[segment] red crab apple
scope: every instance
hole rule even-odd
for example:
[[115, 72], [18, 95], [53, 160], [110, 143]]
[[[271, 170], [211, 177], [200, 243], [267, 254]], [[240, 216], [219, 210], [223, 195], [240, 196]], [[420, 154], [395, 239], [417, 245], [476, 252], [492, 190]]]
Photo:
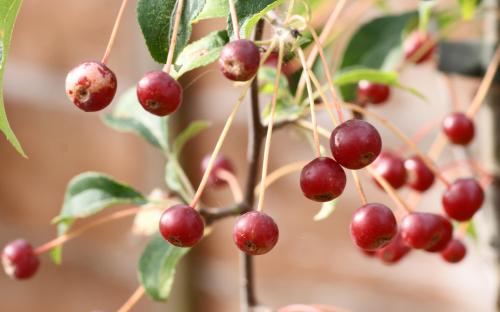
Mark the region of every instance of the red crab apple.
[[279, 231], [277, 225], [271, 217], [264, 213], [256, 211], [251, 211], [242, 215], [237, 219], [233, 229], [233, 240], [239, 249], [249, 255], [261, 255], [269, 252], [277, 243], [279, 235]]
[[484, 200], [484, 192], [482, 188], [476, 180], [472, 178], [461, 178], [452, 183], [444, 192], [442, 198], [442, 202], [444, 209], [449, 217], [458, 221], [466, 221], [472, 218], [475, 213], [480, 209]]
[[442, 216], [437, 214], [422, 212], [413, 212], [404, 217], [401, 223], [401, 235], [404, 242], [413, 249], [424, 249], [430, 251], [438, 251], [435, 249], [444, 248], [447, 242], [451, 239], [452, 229], [450, 222]]
[[[209, 175], [208, 184], [212, 186], [223, 186], [227, 184], [227, 182], [217, 176], [220, 171], [224, 170], [234, 174], [235, 170], [233, 165], [230, 159], [223, 155], [218, 155], [215, 159], [212, 169]], [[207, 170], [209, 161], [212, 155], [208, 154], [203, 159], [201, 163], [201, 170], [202, 174]]]
[[358, 247], [367, 250], [374, 250], [386, 246], [394, 237], [397, 233], [397, 224], [395, 216], [387, 206], [377, 203], [369, 203], [357, 209], [354, 214], [350, 226], [351, 236]]
[[441, 255], [444, 260], [451, 263], [455, 263], [459, 262], [465, 257], [466, 253], [467, 252], [466, 247], [460, 240], [456, 239], [452, 239], [443, 251], [441, 251]]
[[443, 121], [442, 127], [443, 131], [448, 138], [453, 144], [462, 145], [467, 145], [473, 140], [475, 132], [474, 122], [468, 117], [464, 114], [460, 112], [456, 112], [447, 116]]
[[177, 81], [168, 74], [162, 71], [151, 71], [144, 75], [138, 83], [136, 89], [137, 97], [140, 103], [145, 110], [157, 116], [166, 116], [176, 111], [182, 102], [183, 94], [183, 89]]
[[405, 160], [404, 165], [406, 169], [407, 173], [407, 184], [413, 189], [420, 192], [423, 192], [427, 190], [433, 185], [435, 178], [434, 174], [419, 156], [413, 156]]
[[178, 204], [166, 209], [162, 214], [160, 218], [159, 228], [160, 232], [165, 239], [172, 244], [179, 247], [191, 247], [197, 244], [203, 236], [204, 230], [204, 222], [202, 217], [196, 210], [189, 206], [184, 204]]
[[[430, 34], [425, 32], [419, 31], [415, 31], [408, 36], [405, 40], [403, 46], [404, 53], [406, 61], [413, 61], [417, 64], [420, 64], [432, 58], [434, 54], [436, 49], [436, 45], [432, 38]], [[426, 48], [426, 51], [421, 50]]]
[[111, 103], [115, 95], [117, 87], [117, 80], [115, 75], [105, 64], [98, 62], [84, 62], [71, 70], [67, 75], [65, 83], [66, 94], [71, 101], [80, 109], [87, 112], [95, 112], [103, 109]]
[[337, 162], [330, 158], [326, 157], [319, 157], [308, 163], [302, 170], [300, 177], [300, 184], [303, 194], [308, 198], [316, 201], [323, 202], [330, 201], [341, 195], [346, 185], [346, 176], [344, 170]]
[[[373, 163], [373, 169], [391, 185], [394, 189], [398, 189], [403, 186], [406, 182], [407, 174], [404, 164], [404, 160], [396, 154], [392, 152], [388, 151], [383, 151], [376, 159]], [[377, 181], [375, 181], [378, 186], [381, 187]]]
[[368, 103], [377, 105], [385, 103], [389, 99], [390, 95], [390, 88], [388, 85], [376, 83], [365, 80], [358, 81], [357, 94], [357, 98], [358, 102], [363, 103]]
[[251, 41], [243, 39], [228, 42], [223, 48], [219, 60], [219, 67], [226, 78], [235, 81], [248, 81], [256, 74], [259, 67], [260, 59], [260, 53], [258, 47]]
[[2, 254], [2, 264], [7, 275], [14, 279], [27, 279], [33, 276], [36, 272], [40, 263], [38, 257], [35, 253], [32, 246], [25, 240], [21, 239], [16, 240], [11, 242], [4, 247]]

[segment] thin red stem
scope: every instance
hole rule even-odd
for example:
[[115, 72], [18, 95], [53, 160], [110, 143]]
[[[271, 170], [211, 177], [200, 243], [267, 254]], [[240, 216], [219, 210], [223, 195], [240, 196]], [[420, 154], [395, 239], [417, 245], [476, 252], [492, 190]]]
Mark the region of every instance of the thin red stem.
[[122, 0], [122, 2], [117, 16], [114, 25], [104, 54], [101, 60], [102, 63], [105, 64], [108, 62], [109, 56], [110, 54], [115, 41], [116, 37], [122, 18], [125, 8], [127, 4], [128, 0]]

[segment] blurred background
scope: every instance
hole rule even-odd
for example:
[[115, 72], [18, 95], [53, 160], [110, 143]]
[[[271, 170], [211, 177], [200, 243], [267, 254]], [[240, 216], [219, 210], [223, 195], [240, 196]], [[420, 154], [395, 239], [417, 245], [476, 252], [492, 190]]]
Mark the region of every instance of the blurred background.
[[[70, 69], [85, 60], [99, 60], [104, 51], [120, 2], [107, 0], [30, 0], [23, 4], [15, 29], [5, 77], [6, 107], [11, 124], [29, 157], [23, 160], [2, 137], [0, 144], [2, 178], [0, 182], [0, 246], [21, 236], [37, 246], [53, 238], [56, 230], [49, 221], [59, 213], [67, 181], [83, 171], [99, 171], [124, 181], [147, 194], [156, 186], [163, 186], [163, 156], [138, 137], [113, 131], [101, 122], [99, 114], [82, 113], [65, 98], [64, 79]], [[304, 198], [298, 187], [298, 172], [278, 181], [266, 194], [265, 211], [274, 217], [280, 228], [280, 242], [271, 253], [255, 258], [257, 294], [260, 301], [274, 308], [293, 303], [317, 303], [330, 304], [354, 311], [494, 311], [496, 274], [491, 255], [481, 242], [467, 241], [469, 253], [460, 265], [449, 265], [435, 255], [413, 252], [398, 265], [388, 266], [364, 255], [351, 242], [348, 225], [353, 211], [360, 203], [351, 180], [335, 211], [326, 221], [312, 221], [320, 206]], [[132, 219], [124, 219], [98, 228], [70, 242], [65, 248], [63, 266], [57, 267], [44, 255], [41, 269], [36, 277], [26, 282], [15, 282], [0, 274], [0, 311], [115, 311], [138, 286], [136, 266], [146, 240], [130, 234]], [[183, 260], [175, 282], [173, 294], [166, 306], [143, 298], [133, 311], [238, 312], [238, 251], [233, 244], [231, 234], [233, 219], [227, 219], [215, 225], [213, 233]], [[173, 117], [180, 129], [194, 119], [208, 119], [214, 125], [190, 143], [181, 158], [195, 186], [200, 179], [199, 164], [205, 154], [211, 152], [223, 124], [239, 92], [212, 67], [201, 71], [212, 71], [185, 90], [184, 105]], [[431, 63], [405, 68], [401, 80], [426, 94], [430, 101], [426, 103], [408, 93], [394, 89], [389, 105], [374, 109], [385, 115], [408, 134], [412, 134], [423, 125], [452, 109], [446, 83]], [[119, 92], [133, 85], [147, 71], [159, 68], [150, 58], [137, 25], [133, 0], [126, 12], [109, 64], [119, 79]], [[271, 151], [270, 170], [295, 161], [310, 159], [314, 155], [305, 139], [290, 128], [275, 133]], [[240, 183], [245, 180], [246, 152], [242, 145], [246, 137], [246, 107], [244, 105], [222, 151], [235, 162]], [[377, 14], [371, 0], [350, 1], [339, 22], [351, 32], [362, 22]], [[487, 163], [489, 155], [490, 121], [484, 111], [477, 122], [480, 138], [473, 145], [474, 155]], [[477, 87], [477, 81], [451, 76], [461, 107], [468, 105]], [[417, 209], [424, 211], [439, 211], [442, 186], [437, 184]], [[228, 190], [208, 190], [204, 199], [211, 206], [221, 206], [232, 202]], [[369, 200], [392, 204], [386, 195], [375, 187], [365, 174], [363, 179]], [[469, 23], [453, 34], [457, 39], [481, 37], [480, 24]], [[222, 21], [206, 21], [195, 26], [194, 37], [225, 26]], [[313, 21], [320, 25], [337, 1], [326, 0]], [[415, 8], [418, 1], [395, 1], [388, 1], [392, 10], [401, 11]], [[379, 127], [386, 148], [399, 148], [400, 144], [392, 134]], [[186, 86], [202, 72], [198, 71], [183, 78], [181, 82]], [[440, 163], [446, 163], [456, 151], [448, 147]], [[320, 122], [330, 130], [333, 126], [322, 115]], [[422, 148], [428, 149], [432, 135], [421, 143]], [[478, 216], [478, 227], [485, 217], [481, 212]], [[347, 32], [340, 41], [350, 38]], [[452, 1], [441, 1], [445, 6]]]

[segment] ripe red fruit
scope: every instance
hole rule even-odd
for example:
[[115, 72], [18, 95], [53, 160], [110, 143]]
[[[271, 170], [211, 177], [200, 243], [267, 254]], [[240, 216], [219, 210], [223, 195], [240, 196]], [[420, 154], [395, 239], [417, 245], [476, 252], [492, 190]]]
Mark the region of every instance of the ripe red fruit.
[[382, 248], [376, 251], [376, 256], [380, 259], [385, 263], [390, 264], [395, 263], [402, 259], [411, 249], [405, 244], [403, 240], [400, 231], [396, 236], [389, 244]]
[[385, 103], [389, 99], [390, 93], [390, 88], [388, 85], [376, 83], [365, 80], [358, 81], [357, 94], [357, 98], [358, 102], [362, 103], [381, 104]]
[[233, 240], [240, 250], [250, 255], [260, 255], [269, 252], [277, 243], [279, 235], [279, 231], [277, 225], [271, 217], [261, 212], [255, 211], [250, 211], [238, 217], [233, 229]]
[[[403, 47], [405, 58], [408, 61], [413, 61], [417, 64], [422, 63], [432, 58], [433, 54], [435, 53], [436, 47], [435, 43], [431, 43], [432, 38], [431, 38], [430, 34], [420, 31], [416, 31], [409, 35], [404, 42]], [[428, 44], [431, 44], [427, 50], [420, 52], [420, 49]], [[413, 59], [418, 52], [420, 56], [416, 59]]]
[[260, 53], [258, 47], [251, 41], [243, 39], [228, 42], [223, 48], [219, 60], [219, 67], [226, 78], [235, 81], [247, 81], [253, 77], [256, 74], [259, 67], [260, 59]]
[[138, 100], [145, 110], [157, 116], [166, 116], [176, 111], [182, 102], [183, 94], [183, 89], [177, 81], [168, 74], [162, 71], [151, 71], [144, 75], [144, 76], [137, 84], [137, 88], [136, 88]]
[[482, 188], [476, 180], [472, 178], [464, 178], [454, 181], [444, 192], [442, 198], [442, 202], [444, 209], [449, 217], [458, 221], [466, 221], [472, 218], [475, 213], [479, 210], [484, 200], [484, 193]]
[[184, 204], [177, 204], [165, 210], [160, 217], [159, 228], [160, 232], [165, 239], [172, 244], [179, 247], [191, 247], [197, 244], [203, 236], [204, 230], [204, 222], [200, 214], [196, 210], [189, 206]]
[[457, 239], [454, 239], [450, 241], [446, 247], [441, 253], [442, 258], [446, 261], [451, 263], [455, 263], [459, 262], [465, 257], [466, 253], [466, 247], [461, 241]]
[[346, 184], [346, 176], [342, 167], [332, 159], [327, 157], [319, 157], [308, 163], [302, 170], [300, 177], [300, 184], [302, 191], [306, 197], [312, 200], [323, 202], [331, 201], [342, 194]]
[[[275, 52], [271, 52], [267, 59], [265, 60], [264, 65], [276, 69], [278, 65], [278, 59], [279, 53]], [[282, 74], [283, 74], [288, 77], [293, 74], [294, 70], [290, 63], [283, 61], [281, 70]]]
[[426, 249], [425, 250], [429, 252], [439, 252], [443, 250], [448, 244], [452, 238], [453, 232], [453, 226], [449, 220], [447, 218], [440, 216], [439, 220], [441, 224], [440, 224], [439, 228], [440, 226], [439, 234], [440, 232], [439, 238], [433, 246]]
[[[404, 164], [404, 160], [394, 153], [388, 151], [384, 151], [379, 155], [373, 163], [373, 169], [381, 176], [395, 189], [402, 187], [406, 182], [407, 173]], [[381, 187], [379, 183], [375, 181], [378, 186]]]
[[15, 279], [26, 279], [32, 277], [36, 272], [39, 266], [40, 262], [31, 245], [26, 240], [18, 239], [11, 242], [4, 247], [2, 254], [2, 263], [5, 271], [8, 276]]
[[443, 243], [451, 238], [451, 225], [447, 219], [442, 216], [433, 213], [417, 212], [413, 212], [404, 217], [401, 223], [401, 234], [404, 241], [410, 247], [417, 249], [424, 249], [430, 251], [435, 250], [432, 248], [439, 248]]
[[[220, 179], [217, 175], [221, 170], [225, 170], [234, 174], [234, 167], [232, 163], [228, 158], [223, 155], [218, 155], [215, 159], [211, 172], [208, 179], [208, 184], [214, 186], [222, 186], [228, 183], [224, 180]], [[201, 169], [202, 175], [206, 171], [211, 157], [210, 153], [204, 157], [201, 163]]]
[[382, 146], [382, 140], [377, 130], [369, 123], [365, 121], [357, 119], [351, 119], [341, 124], [334, 129], [330, 138], [330, 146], [333, 157], [342, 166], [349, 169], [360, 169], [368, 165], [374, 161], [380, 153]]
[[435, 178], [433, 173], [422, 160], [419, 156], [413, 156], [405, 160], [404, 165], [407, 171], [407, 183], [411, 188], [420, 192], [423, 192], [427, 190], [433, 185]]
[[65, 83], [65, 88], [68, 98], [80, 109], [87, 112], [92, 112], [101, 110], [110, 104], [114, 97], [117, 87], [117, 80], [115, 75], [105, 64], [98, 62], [85, 62], [72, 69], [67, 75]]
[[474, 122], [468, 117], [464, 114], [459, 112], [455, 112], [447, 116], [444, 120], [442, 126], [443, 131], [451, 142], [455, 144], [462, 145], [466, 145], [470, 143], [474, 137], [475, 131]]
[[387, 206], [377, 203], [369, 203], [357, 209], [354, 214], [350, 226], [351, 236], [358, 247], [368, 250], [374, 250], [386, 246], [394, 237], [397, 233], [397, 224], [395, 216]]

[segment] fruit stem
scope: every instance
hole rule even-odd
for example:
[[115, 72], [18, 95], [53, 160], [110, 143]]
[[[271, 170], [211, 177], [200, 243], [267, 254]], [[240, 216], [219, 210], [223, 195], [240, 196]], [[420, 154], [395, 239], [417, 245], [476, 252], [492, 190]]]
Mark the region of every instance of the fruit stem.
[[495, 77], [495, 75], [499, 66], [500, 60], [500, 45], [496, 50], [494, 56], [489, 64], [485, 75], [481, 82], [480, 86], [471, 104], [467, 110], [466, 114], [469, 118], [473, 118], [478, 111], [484, 100], [488, 92]]
[[[290, 163], [279, 168], [275, 170], [268, 175], [266, 179], [266, 183], [264, 187], [267, 189], [268, 187], [279, 179], [289, 174], [294, 172], [301, 171], [304, 166], [307, 165], [308, 161], [298, 161], [296, 162]], [[259, 184], [255, 187], [254, 191], [254, 195], [257, 196], [260, 194], [260, 184]]]
[[129, 298], [118, 310], [118, 312], [127, 312], [131, 310], [143, 296], [145, 292], [145, 288], [141, 285], [140, 285]]
[[[329, 103], [329, 101], [326, 97], [318, 80], [314, 73], [310, 70], [308, 70], [308, 74], [316, 89], [320, 96], [321, 100], [325, 103]], [[326, 109], [329, 116], [334, 126], [338, 126], [338, 122], [335, 117], [333, 113], [333, 111], [329, 105], [325, 105]]]
[[222, 169], [221, 169], [217, 171], [217, 178], [226, 182], [228, 185], [234, 198], [235, 202], [241, 202], [243, 198], [243, 194], [239, 183], [237, 179], [234, 174], [229, 171]]
[[280, 39], [279, 44], [278, 61], [276, 74], [274, 84], [274, 91], [272, 97], [271, 109], [264, 148], [264, 152], [262, 168], [262, 172], [260, 186], [261, 186], [260, 191], [257, 208], [257, 211], [262, 211], [263, 207], [264, 198], [265, 192], [265, 186], [267, 174], [270, 148], [273, 128], [276, 106], [282, 67], [283, 62], [282, 58], [283, 58], [284, 43]]
[[353, 180], [354, 180], [356, 189], [360, 197], [363, 206], [367, 204], [367, 198], [360, 180], [358, 173], [354, 170], [350, 170], [352, 174]]
[[[340, 14], [347, 2], [346, 0], [339, 0], [336, 5], [325, 24], [321, 33], [319, 37], [319, 45], [322, 46], [325, 42], [329, 35]], [[295, 97], [297, 103], [302, 97], [304, 91], [305, 83], [305, 73], [303, 72], [300, 78]], [[310, 68], [314, 63], [319, 52], [319, 50], [315, 44], [312, 50], [307, 59], [307, 64]]]
[[[324, 72], [327, 79], [328, 85], [334, 101], [337, 114], [340, 123], [344, 122], [344, 118], [340, 102], [339, 97], [335, 89], [333, 80], [328, 63], [326, 60], [323, 50], [316, 32], [313, 27], [308, 24], [307, 26], [309, 30], [313, 37], [314, 43], [318, 50], [320, 58], [324, 68]], [[309, 72], [311, 72], [310, 70], [309, 68]]]
[[234, 0], [228, 0], [229, 7], [230, 11], [231, 18], [233, 29], [234, 35], [235, 33], [236, 40], [240, 40], [240, 32], [239, 28], [238, 19], [237, 13], [235, 5]]
[[371, 165], [366, 167], [367, 170], [370, 174], [382, 187], [396, 204], [403, 210], [406, 215], [406, 213], [410, 213], [413, 211], [410, 207], [398, 193], [386, 180], [386, 179], [381, 176], [373, 169]]
[[208, 181], [208, 179], [213, 167], [217, 156], [231, 127], [239, 108], [247, 93], [251, 84], [251, 80], [245, 84], [244, 89], [242, 93], [239, 97], [231, 112], [217, 141], [201, 181], [195, 194], [191, 202], [190, 206], [197, 210], [197, 205], [206, 186]]
[[184, 4], [184, 0], [178, 0], [175, 15], [174, 26], [172, 31], [172, 35], [169, 46], [166, 63], [165, 64], [163, 68], [163, 71], [168, 74], [170, 72], [171, 64], [172, 64], [176, 46], [177, 40], [178, 31], [182, 14]]
[[[308, 74], [306, 74], [306, 83], [309, 102], [310, 111], [313, 128], [314, 145], [315, 147], [316, 157], [321, 157], [320, 140], [317, 131], [317, 124], [313, 94], [310, 78]], [[308, 73], [309, 69], [307, 66], [304, 54], [302, 49], [298, 47], [298, 54], [304, 71]]]
[[109, 56], [115, 41], [116, 37], [122, 18], [125, 8], [128, 2], [128, 0], [122, 0], [122, 2], [117, 16], [110, 36], [105, 52], [101, 60], [101, 63], [105, 64], [108, 62]]
[[133, 215], [135, 215], [142, 210], [148, 208], [136, 207], [123, 210], [111, 214], [91, 222], [83, 226], [68, 233], [62, 235], [36, 248], [34, 252], [38, 255], [42, 254], [58, 246], [62, 245], [68, 241], [79, 236], [80, 236], [89, 230], [95, 227], [114, 220]]

